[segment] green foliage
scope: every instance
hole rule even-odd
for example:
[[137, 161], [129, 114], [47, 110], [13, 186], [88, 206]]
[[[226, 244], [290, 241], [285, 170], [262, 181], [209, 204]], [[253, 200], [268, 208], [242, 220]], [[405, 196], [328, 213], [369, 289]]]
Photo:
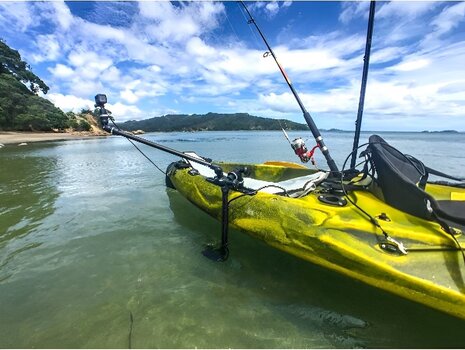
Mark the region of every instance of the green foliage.
[[286, 120], [280, 120], [253, 116], [246, 113], [225, 114], [209, 113], [204, 115], [166, 115], [161, 117], [157, 117], [139, 121], [129, 121], [121, 124], [122, 128], [128, 130], [143, 130], [147, 132], [160, 131], [188, 131], [211, 130], [279, 130], [283, 127], [288, 130], [308, 130], [307, 125], [301, 124]]
[[78, 120], [74, 119], [70, 119], [68, 124], [70, 128], [71, 128], [76, 131], [90, 131], [92, 128], [89, 122], [83, 119]]
[[79, 131], [90, 131], [91, 129], [91, 125], [85, 120], [80, 120], [79, 125]]
[[5, 73], [10, 74], [16, 79], [21, 82], [29, 85], [30, 89], [33, 93], [38, 93], [40, 89], [45, 95], [49, 91], [49, 87], [37, 76], [30, 70], [30, 66], [24, 61], [22, 60], [20, 55], [18, 51], [10, 48], [7, 44], [0, 40], [0, 74]]
[[[68, 127], [68, 116], [64, 114], [61, 110], [57, 108], [49, 101], [34, 94], [41, 90], [46, 93], [49, 89], [42, 80], [33, 74], [29, 69], [26, 63], [22, 61], [18, 52], [9, 48], [6, 44], [0, 41], [0, 130], [25, 130], [49, 131], [52, 129], [63, 129]], [[25, 84], [30, 83], [31, 91]]]
[[52, 129], [65, 129], [68, 125], [68, 117], [59, 109], [54, 106], [50, 101], [35, 95], [22, 84], [9, 74], [4, 73], [0, 75], [0, 129], [11, 130], [33, 130], [48, 131]]
[[70, 119], [68, 123], [69, 127], [75, 130], [77, 130], [79, 128], [79, 124], [77, 120], [75, 119]]

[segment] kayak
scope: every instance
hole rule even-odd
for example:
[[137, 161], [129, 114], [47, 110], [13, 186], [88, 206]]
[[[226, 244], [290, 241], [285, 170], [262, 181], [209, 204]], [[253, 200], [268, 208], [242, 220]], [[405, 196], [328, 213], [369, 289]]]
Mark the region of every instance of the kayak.
[[[350, 168], [340, 170], [332, 158], [319, 130], [266, 39], [244, 3], [240, 2], [246, 12], [249, 24], [254, 26], [268, 48], [266, 55], [271, 55], [296, 101], [317, 144], [310, 151], [302, 138], [290, 139], [283, 127], [283, 132], [291, 147], [302, 163], [313, 162], [314, 150], [319, 149], [326, 161], [329, 171], [314, 170], [298, 164], [278, 161], [261, 164], [238, 164], [213, 162], [194, 153], [184, 153], [166, 146], [131, 134], [118, 128], [106, 107], [107, 99], [106, 94], [96, 94], [95, 99], [97, 111], [103, 130], [149, 146], [181, 158], [170, 165], [166, 172], [166, 184], [209, 215], [221, 221], [221, 244], [217, 247], [209, 246], [202, 254], [215, 261], [225, 261], [229, 256], [228, 231], [230, 226], [262, 240], [271, 246], [354, 279], [460, 318], [465, 319], [465, 191], [465, 179], [451, 176], [427, 167], [420, 161], [395, 149], [377, 135], [371, 136], [367, 147], [360, 155], [365, 158], [360, 171], [355, 164], [359, 140], [376, 1], [371, 1], [361, 91]], [[455, 181], [430, 182], [429, 174]]]
[[[240, 168], [247, 168], [241, 189], [228, 191], [228, 225], [259, 239], [276, 248], [300, 258], [373, 286], [460, 318], [465, 319], [465, 260], [462, 249], [465, 245], [463, 234], [465, 215], [465, 188], [448, 183], [437, 183], [427, 182], [420, 191], [428, 198], [426, 205], [437, 207], [437, 220], [413, 209], [404, 208], [413, 190], [408, 193], [402, 187], [402, 180], [393, 180], [398, 189], [401, 203], [397, 203], [389, 196], [383, 183], [382, 160], [396, 162], [395, 155], [389, 154], [390, 146], [377, 136], [371, 136], [372, 158], [376, 163], [376, 179], [360, 173], [351, 180], [338, 181], [327, 172], [310, 169], [302, 165], [286, 162], [269, 162], [262, 164], [217, 163], [226, 174]], [[169, 165], [167, 172], [167, 185], [173, 188], [204, 212], [221, 221], [224, 212], [221, 187], [212, 180], [217, 176], [211, 169], [194, 161], [184, 159]], [[455, 208], [448, 217], [439, 210], [449, 205]], [[404, 160], [404, 168], [412, 165]], [[381, 149], [381, 161], [376, 157]], [[444, 226], [444, 222], [448, 223], [449, 233]]]

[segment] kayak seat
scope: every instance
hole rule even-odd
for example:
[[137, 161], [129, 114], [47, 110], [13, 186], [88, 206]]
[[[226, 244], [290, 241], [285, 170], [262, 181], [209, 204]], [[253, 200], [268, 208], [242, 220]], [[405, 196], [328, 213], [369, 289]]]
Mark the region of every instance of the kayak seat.
[[381, 190], [385, 202], [390, 205], [414, 216], [429, 220], [437, 220], [437, 218], [444, 220], [450, 225], [463, 227], [465, 224], [465, 201], [461, 200], [436, 200], [424, 190], [427, 182], [428, 174], [427, 168], [417, 159], [413, 157], [402, 153], [390, 145], [378, 135], [372, 135], [369, 139], [369, 144], [365, 152], [369, 160], [376, 175], [375, 180]]
[[[247, 177], [244, 177], [244, 187], [250, 189], [272, 194], [281, 194], [285, 192], [289, 193], [296, 191], [309, 189], [312, 184], [317, 185], [329, 176], [327, 172], [320, 171], [313, 174], [307, 175], [278, 182], [265, 181]], [[190, 166], [198, 171], [200, 175], [207, 177], [215, 177], [216, 175], [212, 169], [204, 165], [185, 159], [185, 161], [189, 163]], [[193, 152], [184, 152], [193, 157], [200, 157]]]
[[452, 222], [449, 224], [456, 223], [460, 224], [465, 226], [465, 201], [461, 200], [439, 200], [435, 203], [436, 205], [435, 210], [439, 215], [439, 216], [443, 218], [447, 221]]

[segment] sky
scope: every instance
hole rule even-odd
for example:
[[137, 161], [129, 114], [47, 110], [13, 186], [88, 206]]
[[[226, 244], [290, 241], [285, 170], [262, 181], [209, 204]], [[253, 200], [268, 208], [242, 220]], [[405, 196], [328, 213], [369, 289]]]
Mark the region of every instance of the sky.
[[[263, 57], [267, 48], [237, 2], [186, 1], [181, 3], [164, 1], [94, 2], [27, 2], [0, 1], [0, 38], [19, 52], [30, 65], [33, 72], [43, 79], [50, 88], [46, 97], [63, 110], [79, 112], [83, 108], [93, 108], [95, 94], [104, 93], [108, 95], [109, 107], [117, 121], [138, 120], [169, 114], [231, 113], [244, 112], [263, 117], [288, 119], [304, 123], [303, 115], [271, 56]], [[362, 130], [397, 131], [412, 131], [453, 129], [465, 132], [465, 2], [379, 1], [376, 5], [374, 31]], [[246, 3], [306, 107], [320, 128], [354, 130], [359, 98], [369, 9], [369, 2], [251, 1]]]

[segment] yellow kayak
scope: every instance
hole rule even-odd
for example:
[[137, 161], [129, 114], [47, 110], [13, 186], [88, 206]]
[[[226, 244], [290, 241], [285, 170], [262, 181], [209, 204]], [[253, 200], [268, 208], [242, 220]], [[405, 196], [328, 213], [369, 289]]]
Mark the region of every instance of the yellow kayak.
[[[451, 204], [454, 210], [450, 216], [438, 214], [438, 218], [422, 217], [423, 213], [408, 213], [409, 208], [400, 210], [395, 202], [388, 204], [386, 191], [382, 187], [382, 175], [375, 181], [369, 176], [358, 175], [351, 180], [340, 183], [325, 172], [312, 170], [295, 163], [271, 162], [262, 164], [234, 164], [218, 163], [226, 174], [243, 166], [248, 167], [248, 175], [244, 176], [242, 186], [248, 191], [231, 189], [227, 195], [229, 207], [228, 217], [229, 225], [263, 241], [274, 247], [298, 257], [371, 285], [452, 315], [465, 319], [465, 264], [462, 249], [465, 245], [465, 240], [462, 234], [462, 217], [456, 215], [465, 207], [465, 188], [442, 184], [426, 183], [421, 191], [432, 203], [426, 200], [425, 208], [436, 207], [438, 213]], [[166, 182], [192, 203], [218, 220], [222, 220], [223, 213], [222, 188], [213, 181], [215, 174], [208, 168], [191, 161], [183, 160], [169, 165]], [[445, 229], [446, 221], [450, 230]]]

